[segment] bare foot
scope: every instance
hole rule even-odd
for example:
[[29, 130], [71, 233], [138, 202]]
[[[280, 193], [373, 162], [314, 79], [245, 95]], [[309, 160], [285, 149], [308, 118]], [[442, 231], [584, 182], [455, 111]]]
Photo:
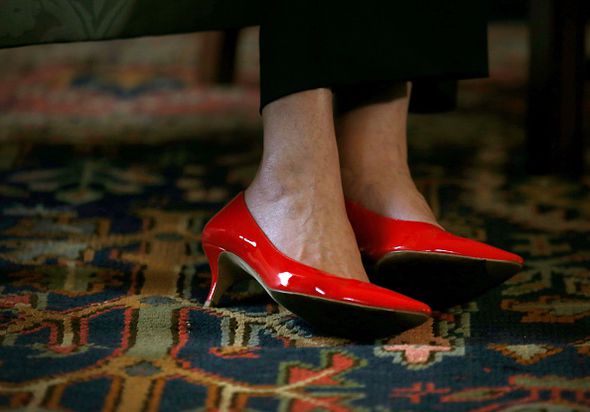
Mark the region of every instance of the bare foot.
[[[337, 117], [336, 122], [343, 190], [347, 198], [379, 214], [397, 219], [421, 221], [439, 226], [432, 210], [414, 183], [407, 162], [407, 119], [410, 90], [410, 83], [394, 84], [383, 101], [374, 99], [366, 104], [350, 109]], [[348, 90], [343, 93], [344, 107], [349, 103], [345, 101], [350, 99], [346, 96], [355, 90]]]
[[340, 174], [338, 151], [334, 129], [331, 92], [327, 89], [316, 89], [297, 93], [275, 100], [263, 108], [264, 148], [262, 159], [255, 178], [245, 192], [246, 203], [255, 220], [272, 243], [283, 253], [293, 259], [336, 276], [369, 281], [363, 266], [353, 230], [347, 218]]
[[363, 267], [360, 254], [352, 228], [347, 218], [342, 196], [338, 197], [332, 193], [319, 191], [303, 186], [296, 190], [285, 188], [278, 190], [269, 189], [268, 185], [262, 185], [254, 183], [245, 191], [245, 199], [250, 211], [261, 228], [272, 243], [283, 253], [294, 260], [335, 275], [347, 278], [369, 281]]
[[342, 171], [343, 175], [343, 187], [347, 198], [373, 211], [385, 216], [397, 219], [418, 221], [430, 223], [441, 227], [434, 214], [424, 197], [418, 190], [411, 176], [409, 171], [390, 171], [378, 176], [367, 176], [347, 169]]

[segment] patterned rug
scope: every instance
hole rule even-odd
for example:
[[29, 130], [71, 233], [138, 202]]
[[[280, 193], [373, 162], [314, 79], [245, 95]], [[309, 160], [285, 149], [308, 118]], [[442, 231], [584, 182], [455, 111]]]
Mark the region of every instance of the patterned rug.
[[259, 129], [258, 100], [258, 69], [257, 28], [248, 28], [242, 31], [236, 59], [236, 85], [207, 86], [199, 82], [199, 53], [202, 37], [201, 33], [87, 43], [55, 44], [0, 50], [0, 128], [0, 142], [16, 140], [64, 142], [91, 142], [95, 144], [122, 142], [155, 142], [188, 138], [209, 130], [232, 132]]
[[[590, 175], [576, 182], [526, 175], [522, 145], [524, 30], [509, 25], [496, 28], [491, 35], [511, 41], [494, 42], [493, 78], [465, 82], [461, 90], [461, 109], [451, 113], [413, 116], [410, 120], [411, 159], [417, 183], [448, 230], [523, 254], [527, 265], [519, 275], [473, 302], [436, 314], [431, 322], [397, 336], [366, 343], [321, 335], [265, 297], [255, 285], [246, 283], [230, 293], [226, 307], [202, 308], [211, 273], [198, 241], [205, 221], [253, 178], [260, 155], [260, 136], [257, 128], [234, 130], [196, 127], [193, 139], [176, 139], [160, 124], [153, 127], [151, 144], [138, 144], [135, 131], [126, 142], [122, 130], [112, 144], [97, 144], [86, 117], [79, 121], [90, 133], [89, 141], [68, 126], [70, 133], [43, 143], [31, 135], [11, 139], [0, 146], [0, 407], [11, 410], [108, 411], [445, 411], [578, 412], [590, 409]], [[59, 111], [51, 119], [58, 131]], [[247, 98], [244, 107], [254, 107]]]

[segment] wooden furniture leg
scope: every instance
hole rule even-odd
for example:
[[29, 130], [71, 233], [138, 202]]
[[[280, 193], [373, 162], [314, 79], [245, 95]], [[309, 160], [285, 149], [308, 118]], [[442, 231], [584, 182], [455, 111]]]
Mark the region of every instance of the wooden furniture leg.
[[582, 129], [583, 111], [584, 61], [584, 31], [585, 19], [582, 2], [587, 0], [530, 0], [530, 58], [528, 103], [526, 123], [528, 162], [529, 170], [534, 173], [555, 173], [573, 176], [579, 176], [583, 171], [583, 133]]
[[199, 50], [198, 69], [198, 81], [205, 84], [224, 83], [233, 83], [235, 75], [235, 64], [237, 45], [239, 33], [239, 29], [230, 29], [222, 32], [218, 31], [202, 33], [202, 43]]

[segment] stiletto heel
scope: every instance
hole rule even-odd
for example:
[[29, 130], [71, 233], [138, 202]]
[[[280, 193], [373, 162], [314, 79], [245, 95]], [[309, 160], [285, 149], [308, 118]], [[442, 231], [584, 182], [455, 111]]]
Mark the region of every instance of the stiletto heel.
[[356, 236], [360, 251], [365, 261], [374, 265], [375, 271], [370, 276], [372, 282], [387, 288], [391, 288], [425, 302], [434, 307], [443, 308], [468, 301], [505, 281], [519, 271], [523, 264], [523, 259], [519, 256], [477, 241], [455, 235], [435, 225], [423, 222], [395, 219], [380, 215], [346, 198], [347, 214]]
[[213, 306], [217, 304], [221, 296], [230, 286], [230, 282], [227, 282], [224, 277], [222, 282], [220, 281], [219, 266], [219, 259], [220, 255], [223, 251], [223, 248], [208, 244], [203, 244], [203, 249], [208, 260], [212, 276], [210, 288], [205, 302], [203, 306], [208, 307]]
[[390, 335], [423, 323], [431, 314], [430, 308], [422, 302], [367, 282], [339, 277], [309, 266], [290, 258], [278, 250], [266, 236], [249, 212], [242, 190], [206, 224], [202, 234], [202, 245], [210, 265], [212, 276], [211, 287], [204, 306], [216, 305], [222, 294], [242, 276], [251, 276], [264, 288], [271, 298], [314, 326], [344, 335], [353, 335], [357, 338]]
[[208, 244], [203, 244], [203, 248], [208, 259], [211, 270], [212, 278], [210, 289], [206, 300], [203, 306], [206, 307], [216, 306], [224, 293], [233, 285], [238, 281], [245, 278], [246, 273], [239, 266], [231, 262], [231, 258], [224, 258], [225, 249], [216, 245]]

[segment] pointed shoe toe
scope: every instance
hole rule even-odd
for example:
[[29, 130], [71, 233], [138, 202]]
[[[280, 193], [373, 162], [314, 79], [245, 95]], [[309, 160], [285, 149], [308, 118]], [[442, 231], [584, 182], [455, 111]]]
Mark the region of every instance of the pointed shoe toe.
[[365, 261], [371, 265], [369, 273], [372, 282], [424, 302], [435, 308], [440, 309], [469, 301], [509, 279], [521, 269], [524, 263], [523, 259], [517, 255], [478, 241], [458, 236], [430, 223], [389, 218], [365, 208], [357, 203], [347, 199], [346, 204], [347, 213]]
[[317, 329], [339, 335], [360, 339], [388, 336], [416, 326], [427, 320], [431, 314], [430, 307], [424, 303], [382, 287], [358, 280], [342, 278], [307, 265], [290, 258], [275, 247], [255, 221], [248, 208], [242, 191], [210, 219], [204, 227], [202, 235], [202, 245], [210, 265], [213, 280], [204, 306], [216, 305], [224, 293], [237, 280], [244, 277], [254, 278], [265, 290], [272, 299]]

